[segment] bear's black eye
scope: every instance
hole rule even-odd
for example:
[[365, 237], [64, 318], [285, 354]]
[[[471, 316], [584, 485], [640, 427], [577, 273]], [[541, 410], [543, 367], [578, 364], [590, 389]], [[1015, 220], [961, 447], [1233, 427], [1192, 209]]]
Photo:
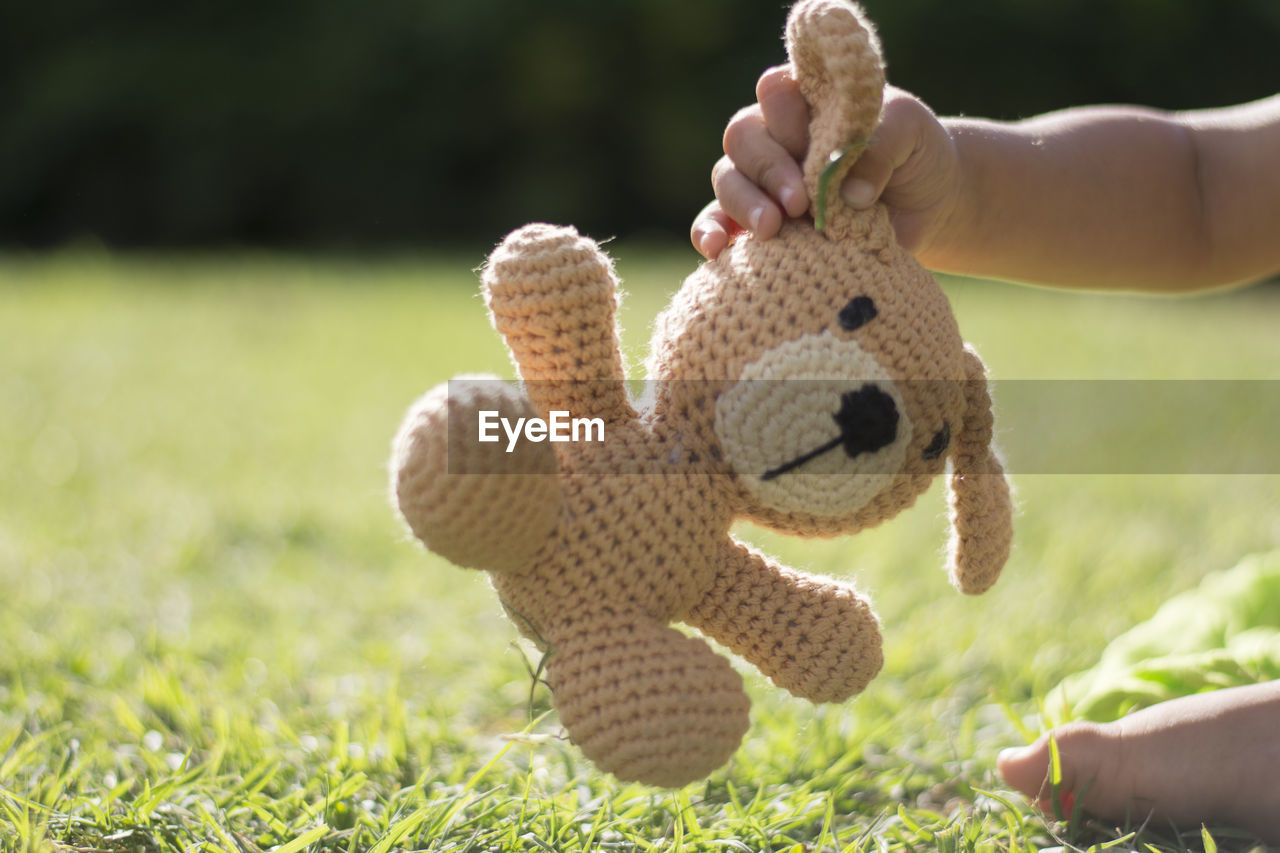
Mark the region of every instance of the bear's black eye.
[[876, 317], [878, 312], [873, 301], [870, 297], [863, 295], [854, 298], [841, 309], [838, 315], [838, 321], [843, 329], [850, 331], [856, 330]]

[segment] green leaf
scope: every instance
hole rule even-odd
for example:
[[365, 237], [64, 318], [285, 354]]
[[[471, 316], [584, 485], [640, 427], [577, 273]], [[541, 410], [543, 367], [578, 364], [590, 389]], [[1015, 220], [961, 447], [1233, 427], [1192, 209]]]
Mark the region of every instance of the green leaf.
[[832, 152], [829, 162], [823, 169], [818, 181], [817, 196], [815, 203], [815, 229], [822, 232], [825, 228], [826, 222], [827, 199], [829, 191], [829, 185], [846, 156], [867, 146], [868, 141], [856, 141], [850, 143], [838, 151]]

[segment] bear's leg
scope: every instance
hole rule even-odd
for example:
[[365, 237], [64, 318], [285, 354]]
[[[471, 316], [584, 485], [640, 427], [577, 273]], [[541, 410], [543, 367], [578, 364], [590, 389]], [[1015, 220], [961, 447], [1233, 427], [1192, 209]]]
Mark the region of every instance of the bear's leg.
[[738, 674], [702, 640], [641, 617], [632, 619], [612, 617], [581, 625], [567, 637], [553, 637], [548, 674], [556, 707], [570, 738], [597, 766], [623, 780], [663, 787], [678, 787], [699, 779], [724, 764], [736, 749], [749, 724], [749, 702]]

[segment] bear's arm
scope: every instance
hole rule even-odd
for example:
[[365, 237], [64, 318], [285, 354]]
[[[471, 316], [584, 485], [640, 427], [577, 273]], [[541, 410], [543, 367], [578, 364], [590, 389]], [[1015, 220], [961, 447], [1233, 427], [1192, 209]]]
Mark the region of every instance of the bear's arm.
[[686, 616], [684, 620], [751, 662], [779, 686], [813, 702], [842, 701], [861, 691], [880, 670], [883, 661], [878, 621], [867, 600], [850, 585], [829, 579], [808, 575], [780, 566], [754, 549], [728, 538], [720, 549], [714, 587]]
[[635, 418], [626, 390], [615, 315], [618, 307], [618, 281], [611, 261], [595, 242], [571, 228], [535, 223], [512, 232], [492, 254], [482, 273], [483, 290], [495, 329], [504, 336], [523, 381], [525, 393], [540, 416], [563, 409], [576, 417], [600, 418], [611, 424]]

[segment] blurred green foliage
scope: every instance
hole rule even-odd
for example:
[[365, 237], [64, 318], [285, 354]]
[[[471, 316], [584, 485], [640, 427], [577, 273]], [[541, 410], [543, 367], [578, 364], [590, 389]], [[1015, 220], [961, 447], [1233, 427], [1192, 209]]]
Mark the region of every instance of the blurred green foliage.
[[[759, 71], [780, 60], [784, 0], [546, 0], [537, 4], [512, 0], [294, 0], [163, 3], [155, 0], [0, 3], [0, 244], [38, 246], [91, 237], [122, 245], [264, 244], [306, 246], [437, 245], [460, 240], [489, 240], [531, 218], [571, 221], [601, 236], [646, 231], [679, 234], [709, 194], [708, 176], [726, 119], [751, 98]], [[1280, 5], [1271, 0], [972, 0], [866, 0], [882, 32], [893, 81], [918, 93], [941, 112], [1013, 117], [1077, 103], [1123, 101], [1175, 108], [1224, 104], [1262, 96], [1280, 89]]]

